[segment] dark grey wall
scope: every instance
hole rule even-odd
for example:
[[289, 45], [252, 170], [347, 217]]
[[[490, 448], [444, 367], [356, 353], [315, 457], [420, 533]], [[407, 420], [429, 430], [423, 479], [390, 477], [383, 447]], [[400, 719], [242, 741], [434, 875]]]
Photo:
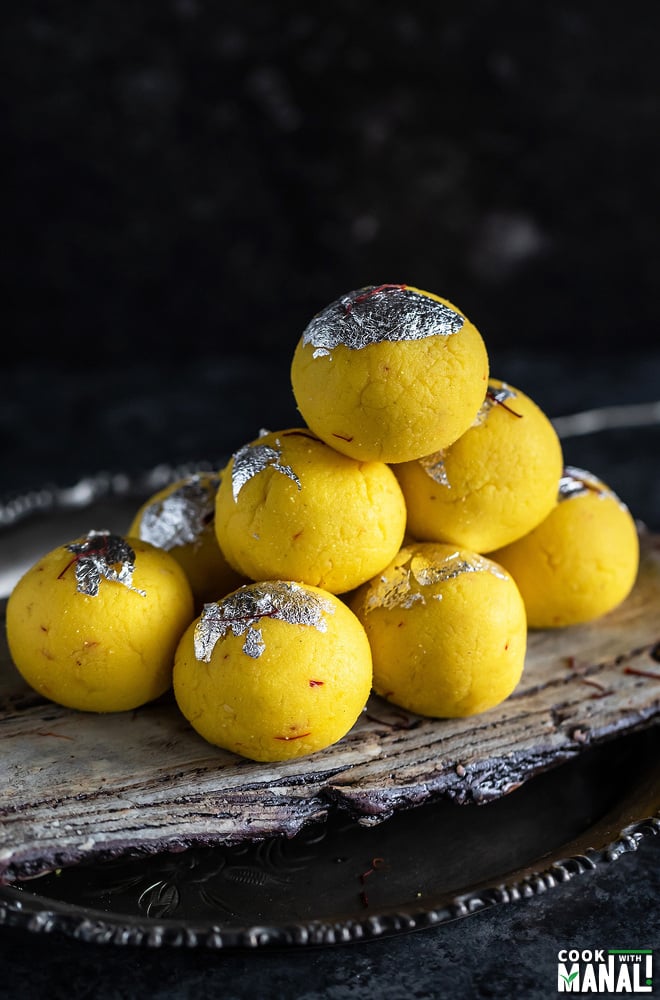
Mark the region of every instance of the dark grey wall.
[[106, 0], [48, 5], [29, 0], [2, 14], [4, 89], [5, 233], [1, 259], [3, 323], [9, 334], [6, 358], [52, 357], [85, 364], [102, 349], [108, 359], [244, 352], [247, 348], [289, 352], [311, 314], [338, 295], [367, 283], [408, 282], [450, 297], [480, 327], [490, 347], [590, 352], [632, 350], [657, 338], [656, 286], [660, 260], [658, 213], [660, 178], [660, 5], [653, 3], [538, 2], [398, 3], [268, 4], [266, 0], [237, 4], [182, 0], [117, 5]]

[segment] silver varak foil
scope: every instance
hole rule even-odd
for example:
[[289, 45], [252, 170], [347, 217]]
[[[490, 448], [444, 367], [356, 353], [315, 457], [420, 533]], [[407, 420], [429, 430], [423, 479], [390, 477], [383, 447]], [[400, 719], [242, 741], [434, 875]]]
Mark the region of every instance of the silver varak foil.
[[273, 618], [292, 624], [312, 627], [321, 632], [327, 631], [327, 625], [324, 615], [334, 613], [334, 606], [328, 601], [295, 583], [280, 581], [264, 581], [241, 588], [220, 601], [206, 604], [194, 632], [194, 647], [196, 659], [202, 662], [209, 662], [217, 642], [230, 632], [237, 636], [246, 636], [242, 650], [249, 657], [258, 658], [266, 649], [260, 625], [264, 618]]
[[[489, 382], [488, 392], [475, 418], [472, 426], [479, 426], [483, 424], [492, 408], [510, 399], [515, 399], [517, 395], [515, 391], [503, 383], [501, 387], [496, 386], [493, 382]], [[440, 485], [451, 488], [445, 465], [445, 451], [441, 450], [418, 460], [425, 473], [433, 480]]]
[[440, 485], [450, 488], [451, 485], [448, 478], [445, 465], [445, 451], [442, 450], [419, 459], [419, 464], [427, 475], [433, 480]]
[[484, 423], [490, 411], [496, 406], [516, 397], [516, 392], [504, 383], [500, 386], [496, 386], [493, 382], [489, 381], [487, 394], [476, 416], [472, 426], [478, 426]]
[[91, 530], [83, 541], [68, 544], [64, 547], [75, 555], [75, 575], [77, 583], [77, 591], [87, 596], [95, 597], [99, 594], [100, 584], [103, 579], [121, 584], [141, 596], [146, 596], [146, 592], [133, 587], [132, 582], [135, 565], [135, 552], [123, 537], [104, 531]]
[[[412, 554], [406, 562], [396, 568], [395, 572], [381, 578], [371, 585], [364, 609], [368, 612], [378, 608], [399, 608], [408, 609], [417, 603], [426, 604], [425, 594], [417, 588], [429, 587], [446, 582], [464, 573], [489, 572], [502, 579], [506, 579], [504, 572], [492, 561], [477, 554], [467, 554], [456, 550], [441, 559], [431, 559], [419, 553]], [[433, 599], [442, 600], [442, 593], [435, 593], [430, 595]]]
[[628, 510], [626, 505], [615, 492], [607, 487], [588, 471], [572, 466], [566, 466], [559, 483], [558, 502], [581, 496], [592, 492], [603, 498], [609, 498], [615, 500], [623, 510]]
[[215, 499], [220, 480], [219, 476], [202, 476], [195, 474], [186, 479], [180, 486], [166, 497], [149, 504], [144, 510], [140, 521], [139, 534], [140, 538], [166, 551], [189, 544], [196, 544], [213, 519], [215, 508]]
[[282, 452], [280, 442], [276, 439], [276, 447], [257, 443], [246, 444], [233, 455], [232, 476], [232, 493], [234, 501], [237, 501], [240, 492], [244, 485], [252, 478], [269, 467], [289, 478], [301, 489], [301, 482], [291, 467], [280, 462]]
[[351, 292], [332, 303], [313, 317], [303, 333], [301, 342], [314, 348], [313, 357], [328, 356], [338, 344], [357, 351], [371, 344], [387, 341], [417, 340], [435, 336], [449, 336], [460, 331], [466, 321], [462, 315], [448, 306], [403, 285], [368, 286]]

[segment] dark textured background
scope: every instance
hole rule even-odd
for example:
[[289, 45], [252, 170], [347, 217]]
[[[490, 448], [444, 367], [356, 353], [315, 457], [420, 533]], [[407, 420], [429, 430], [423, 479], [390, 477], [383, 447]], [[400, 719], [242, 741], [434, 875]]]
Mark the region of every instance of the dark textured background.
[[492, 348], [567, 349], [584, 354], [631, 351], [657, 339], [656, 286], [660, 261], [658, 210], [660, 187], [660, 6], [655, 2], [606, 3], [473, 0], [470, 4], [337, 2], [331, 5], [255, 2], [236, 4], [184, 0], [116, 5], [106, 0], [51, 4], [30, 1], [2, 12], [6, 235], [0, 265], [7, 358], [65, 361], [69, 366], [167, 360], [259, 350], [288, 355], [310, 315], [341, 293], [368, 283], [408, 282], [448, 297], [469, 315]]

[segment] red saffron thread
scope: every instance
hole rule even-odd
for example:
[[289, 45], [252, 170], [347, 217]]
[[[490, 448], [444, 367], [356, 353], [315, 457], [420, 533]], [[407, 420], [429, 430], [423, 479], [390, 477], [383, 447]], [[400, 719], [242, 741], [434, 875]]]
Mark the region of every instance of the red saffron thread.
[[312, 432], [305, 429], [293, 429], [291, 430], [286, 430], [279, 433], [278, 437], [299, 436], [305, 437], [312, 440], [318, 441], [320, 440], [317, 435], [313, 434]]
[[486, 393], [486, 395], [491, 401], [505, 409], [509, 413], [514, 416], [518, 418], [522, 418], [522, 414], [515, 411], [507, 404], [503, 401], [499, 399], [493, 391], [489, 389]]
[[405, 290], [407, 286], [404, 284], [381, 284], [365, 291], [353, 299], [346, 302], [344, 307], [346, 313], [350, 313], [353, 307], [358, 304], [365, 301], [379, 293], [394, 290]]
[[598, 690], [590, 697], [594, 698], [604, 697], [608, 694], [612, 694], [611, 690], [607, 690], [605, 686], [594, 680], [582, 677], [581, 679], [581, 683], [591, 686]]
[[[376, 857], [372, 859], [370, 868], [368, 869], [358, 876], [361, 884], [364, 885], [367, 879], [379, 869], [385, 865], [385, 859], [381, 857]], [[368, 896], [365, 890], [362, 890], [359, 895], [362, 906], [366, 908], [369, 906], [369, 901]]]
[[88, 548], [81, 552], [75, 553], [70, 561], [66, 565], [58, 575], [57, 579], [62, 579], [65, 574], [71, 566], [83, 559], [91, 555], [96, 555], [103, 556], [107, 553], [109, 546], [108, 537], [104, 535], [104, 540], [99, 546], [92, 548], [93, 547]]
[[628, 666], [623, 669], [623, 674], [633, 675], [658, 680], [660, 680], [660, 674], [655, 672], [639, 669]]
[[381, 857], [372, 858], [371, 867], [359, 876], [361, 882], [364, 883], [364, 881], [378, 869], [383, 867], [385, 863], [385, 859]]

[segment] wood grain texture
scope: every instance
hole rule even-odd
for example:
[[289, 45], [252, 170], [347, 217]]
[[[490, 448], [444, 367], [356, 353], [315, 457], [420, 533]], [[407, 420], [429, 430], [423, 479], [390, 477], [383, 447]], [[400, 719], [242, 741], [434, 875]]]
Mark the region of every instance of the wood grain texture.
[[530, 633], [525, 671], [516, 692], [501, 706], [468, 720], [432, 720], [413, 715], [372, 697], [352, 731], [341, 742], [311, 757], [275, 764], [253, 763], [206, 744], [183, 719], [170, 696], [134, 712], [103, 716], [74, 712], [46, 701], [26, 687], [11, 662], [5, 645], [0, 650], [0, 738], [2, 745], [0, 819], [0, 881], [11, 882], [83, 860], [121, 855], [131, 850], [150, 852], [181, 849], [194, 844], [228, 844], [280, 834], [292, 836], [308, 823], [324, 819], [332, 809], [344, 809], [364, 823], [379, 823], [397, 811], [443, 796], [460, 803], [483, 803], [511, 792], [532, 776], [581, 753], [588, 746], [660, 719], [660, 535], [644, 534], [639, 578], [631, 596], [611, 614], [586, 626]]

